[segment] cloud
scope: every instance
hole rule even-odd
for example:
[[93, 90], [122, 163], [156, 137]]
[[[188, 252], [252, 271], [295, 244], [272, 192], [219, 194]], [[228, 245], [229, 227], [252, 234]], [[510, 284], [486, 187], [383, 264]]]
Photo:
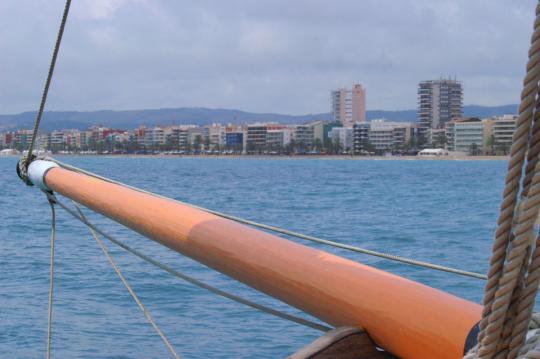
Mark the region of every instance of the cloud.
[[[65, 110], [123, 109], [192, 106], [232, 108], [261, 112], [277, 112], [294, 114], [325, 112], [329, 110], [329, 93], [331, 89], [360, 82], [368, 88], [368, 108], [403, 109], [416, 107], [416, 86], [419, 81], [444, 76], [454, 76], [464, 82], [465, 103], [492, 105], [518, 102], [532, 27], [535, 1], [489, 0], [339, 0], [332, 2], [318, 0], [274, 1], [241, 0], [219, 1], [201, 0], [194, 2], [170, 0], [80, 0], [73, 3], [48, 104], [48, 109]], [[63, 6], [62, 0], [23, 1], [5, 0], [0, 3], [0, 52], [6, 56], [0, 57], [0, 113], [13, 113], [37, 108]]]

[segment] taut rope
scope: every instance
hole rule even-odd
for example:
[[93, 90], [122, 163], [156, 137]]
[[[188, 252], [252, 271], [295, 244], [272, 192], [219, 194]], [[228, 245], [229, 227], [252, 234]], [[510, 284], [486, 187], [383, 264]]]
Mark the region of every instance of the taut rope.
[[60, 201], [56, 203], [67, 212], [87, 226], [88, 228], [102, 236], [112, 243], [145, 261], [187, 282], [209, 291], [212, 293], [229, 299], [271, 315], [320, 331], [326, 332], [332, 330], [333, 328], [296, 316], [259, 304], [225, 291], [219, 289], [178, 271], [162, 263], [129, 246], [101, 230], [88, 220], [85, 216], [81, 216], [81, 212], [78, 205], [74, 202], [77, 212], [71, 209]]
[[36, 140], [40, 124], [44, 110], [48, 94], [49, 89], [54, 71], [58, 54], [60, 47], [71, 4], [71, 0], [66, 0], [63, 15], [57, 37], [48, 73], [41, 100], [40, 105], [34, 125], [31, 141], [26, 158], [19, 163], [18, 169], [20, 177], [29, 185], [31, 185], [27, 178], [27, 172], [29, 164], [31, 163], [33, 159], [32, 155]]
[[53, 301], [54, 279], [55, 255], [55, 248], [56, 226], [56, 214], [54, 204], [55, 204], [54, 197], [47, 194], [48, 199], [51, 210], [51, 225], [50, 266], [50, 279], [48, 309], [48, 315], [47, 338], [47, 359], [51, 359], [52, 326]]
[[[385, 259], [426, 268], [450, 273], [478, 279], [486, 280], [488, 278], [483, 274], [449, 267], [392, 254], [380, 252], [356, 246], [341, 243], [299, 233], [278, 227], [257, 222], [199, 206], [192, 204], [187, 204], [190, 206], [218, 216], [244, 224], [263, 229], [310, 241], [360, 253]], [[66, 169], [80, 173], [134, 190], [147, 194], [172, 201], [175, 201], [186, 205], [186, 203], [173, 199], [120, 182], [68, 164], [60, 161], [56, 159], [47, 157], [46, 160], [51, 161]]]
[[[116, 262], [115, 262], [104, 243], [98, 236], [96, 232], [90, 227], [88, 227], [93, 237], [99, 246], [105, 256], [113, 268], [115, 272], [131, 296], [143, 313], [156, 332], [160, 337], [169, 351], [175, 359], [180, 359], [180, 356], [176, 352], [174, 348], [166, 336], [157, 324], [151, 314], [140, 300], [125, 278]], [[76, 208], [81, 218], [86, 222], [86, 217], [77, 205]]]

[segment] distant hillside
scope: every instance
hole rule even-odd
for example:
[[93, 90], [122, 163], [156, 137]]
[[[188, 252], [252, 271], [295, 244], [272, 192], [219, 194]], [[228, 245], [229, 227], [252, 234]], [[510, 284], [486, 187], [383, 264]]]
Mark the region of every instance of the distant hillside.
[[488, 107], [484, 106], [472, 105], [464, 106], [464, 115], [468, 117], [479, 117], [483, 118], [507, 114], [517, 114], [519, 105], [515, 104], [513, 105], [509, 105]]
[[[252, 113], [238, 110], [199, 108], [175, 108], [171, 109], [161, 109], [114, 111], [109, 110], [82, 112], [73, 111], [57, 112], [45, 112], [42, 123], [42, 129], [46, 131], [69, 128], [84, 129], [96, 124], [100, 124], [109, 127], [130, 129], [143, 125], [147, 126], [177, 124], [193, 124], [202, 125], [214, 123], [238, 123], [236, 124], [265, 121], [290, 124], [295, 123], [303, 123], [315, 120], [331, 120], [330, 113], [299, 115], [289, 115], [269, 113]], [[36, 112], [25, 112], [20, 114], [8, 115], [0, 115], [0, 131], [11, 130], [22, 128], [31, 128], [36, 115]], [[511, 105], [492, 107], [471, 105], [463, 107], [465, 116], [491, 117], [492, 116], [517, 112], [517, 105]], [[380, 118], [385, 118], [391, 121], [416, 121], [416, 110], [387, 111], [381, 110], [366, 111], [368, 120]]]

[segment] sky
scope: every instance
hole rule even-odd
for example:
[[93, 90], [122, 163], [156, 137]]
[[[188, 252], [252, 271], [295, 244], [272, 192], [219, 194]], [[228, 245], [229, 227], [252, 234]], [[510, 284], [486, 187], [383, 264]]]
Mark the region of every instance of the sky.
[[[330, 90], [361, 83], [367, 90], [367, 109], [394, 110], [416, 108], [418, 81], [450, 76], [463, 82], [464, 103], [491, 106], [518, 103], [532, 29], [536, 1], [532, 0], [231, 0], [224, 1], [144, 0], [73, 0], [46, 109], [83, 111], [106, 109], [116, 110], [185, 107], [200, 107], [238, 109], [247, 111], [298, 114], [330, 112]], [[64, 4], [64, 0], [0, 0], [0, 115], [37, 110]]]

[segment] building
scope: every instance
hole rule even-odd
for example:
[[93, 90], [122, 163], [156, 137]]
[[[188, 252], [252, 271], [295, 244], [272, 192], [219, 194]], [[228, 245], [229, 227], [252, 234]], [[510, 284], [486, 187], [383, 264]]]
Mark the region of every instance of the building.
[[332, 140], [330, 136], [330, 132], [333, 128], [337, 127], [341, 127], [341, 123], [339, 122], [334, 121], [332, 122], [324, 123], [323, 126], [323, 143], [324, 147], [328, 148], [330, 145]]
[[50, 150], [54, 151], [63, 150], [64, 148], [64, 133], [61, 131], [53, 131], [48, 134], [47, 139], [47, 148]]
[[204, 135], [205, 135], [203, 129], [199, 127], [193, 126], [195, 127], [188, 128], [187, 139], [187, 143], [189, 147], [197, 151], [203, 149], [204, 144], [205, 140]]
[[12, 145], [13, 137], [14, 137], [12, 132], [7, 132], [3, 133], [0, 133], [0, 148], [10, 148]]
[[183, 125], [181, 126], [176, 126], [170, 127], [166, 133], [166, 142], [174, 149], [178, 151], [187, 151], [189, 146], [189, 140], [188, 142], [189, 134], [189, 129], [197, 126], [191, 125]]
[[233, 132], [226, 132], [225, 135], [225, 147], [230, 150], [242, 150], [244, 141], [243, 138], [243, 132], [241, 131], [237, 131]]
[[313, 135], [314, 143], [319, 143], [322, 145], [324, 142], [324, 129], [325, 122], [323, 121], [317, 121], [310, 123], [310, 124], [313, 129]]
[[282, 130], [268, 130], [267, 135], [267, 148], [272, 151], [280, 150], [283, 149], [284, 145], [284, 131]]
[[410, 140], [413, 134], [413, 127], [411, 123], [401, 122], [388, 122], [383, 119], [374, 120], [369, 123], [370, 125], [368, 137], [369, 143], [376, 150], [381, 152], [385, 151], [389, 152], [396, 149], [403, 148]]
[[493, 121], [490, 119], [482, 119], [475, 117], [469, 118], [461, 118], [452, 120], [446, 124], [446, 131], [447, 147], [448, 151], [468, 153], [473, 155], [486, 153], [488, 151], [487, 146], [487, 139], [492, 135], [492, 125]]
[[497, 116], [492, 118], [493, 122], [493, 135], [492, 144], [496, 152], [507, 153], [511, 147], [513, 134], [514, 134], [518, 117], [517, 115], [504, 115], [502, 116]]
[[312, 150], [314, 143], [314, 127], [308, 124], [304, 125], [297, 125], [294, 129], [294, 138], [296, 145], [300, 147], [304, 150]]
[[333, 127], [329, 133], [329, 137], [334, 145], [338, 147], [342, 151], [348, 152], [353, 150], [353, 144], [354, 146], [353, 137], [353, 127]]
[[352, 127], [355, 122], [366, 122], [366, 90], [359, 84], [354, 84], [351, 90], [344, 88], [337, 90], [331, 92], [331, 111], [334, 121], [339, 121], [342, 125], [342, 127]]
[[446, 123], [455, 118], [461, 118], [463, 115], [463, 95], [462, 86], [460, 82], [456, 80], [444, 79], [438, 80], [420, 81], [418, 88], [418, 118], [420, 134], [424, 135], [430, 129], [444, 128]]
[[247, 152], [259, 151], [266, 149], [267, 140], [268, 124], [255, 123], [257, 124], [251, 124], [247, 126], [246, 147]]
[[13, 139], [13, 143], [15, 147], [15, 148], [22, 149], [27, 149], [30, 144], [33, 132], [33, 130], [29, 130], [21, 129], [22, 130], [17, 130], [14, 134]]
[[208, 139], [207, 143], [208, 142], [210, 149], [218, 150], [225, 146], [225, 127], [219, 124], [213, 124], [205, 127], [206, 131], [206, 135]]
[[353, 127], [353, 154], [358, 155], [367, 154], [369, 151], [369, 137], [370, 123], [356, 123]]
[[445, 148], [447, 142], [447, 138], [446, 125], [445, 128], [434, 128], [428, 129], [424, 134], [425, 143], [421, 147], [429, 146], [437, 148]]
[[[157, 148], [161, 145], [164, 145], [166, 140], [165, 134], [163, 128], [157, 126], [149, 129], [142, 126], [137, 130], [137, 140], [139, 145], [145, 148]], [[103, 131], [103, 134], [100, 134], [101, 140], [102, 141], [107, 138], [110, 131]]]

